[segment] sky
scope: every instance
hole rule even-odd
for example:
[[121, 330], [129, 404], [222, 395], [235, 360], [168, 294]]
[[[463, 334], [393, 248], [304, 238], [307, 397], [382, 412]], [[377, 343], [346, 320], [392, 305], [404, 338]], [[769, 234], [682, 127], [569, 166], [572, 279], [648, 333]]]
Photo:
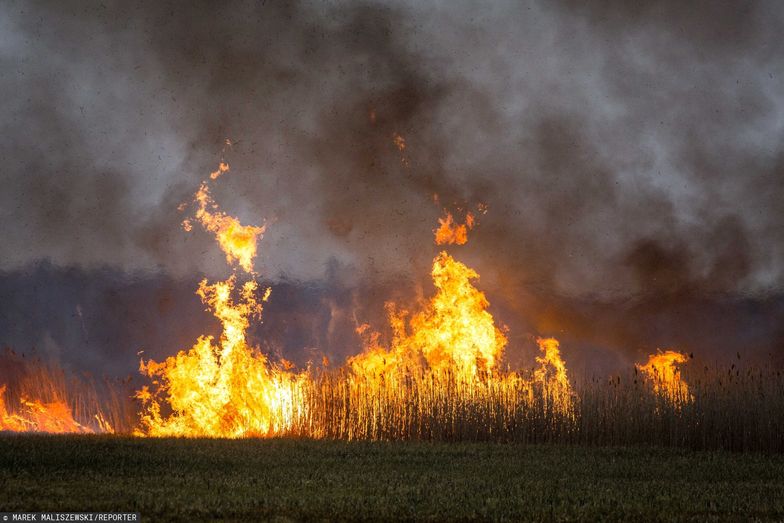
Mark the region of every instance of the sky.
[[[209, 234], [181, 230], [186, 213], [177, 211], [223, 158], [232, 170], [215, 183], [214, 194], [224, 210], [250, 224], [267, 224], [257, 264], [264, 277], [277, 282], [339, 280], [346, 286], [426, 280], [433, 255], [432, 232], [444, 207], [458, 214], [481, 203], [487, 207], [467, 245], [453, 250], [456, 256], [478, 270], [487, 293], [521, 317], [539, 310], [534, 330], [563, 330], [576, 321], [570, 311], [589, 304], [641, 303], [639, 315], [654, 306], [771, 300], [781, 294], [784, 276], [784, 42], [780, 37], [784, 7], [776, 1], [527, 2], [306, 2], [192, 2], [187, 9], [175, 2], [7, 2], [0, 5], [0, 159], [0, 270], [9, 277], [46, 267], [137, 277], [184, 279], [225, 276], [229, 270]], [[405, 138], [405, 152], [395, 147], [394, 136]]]

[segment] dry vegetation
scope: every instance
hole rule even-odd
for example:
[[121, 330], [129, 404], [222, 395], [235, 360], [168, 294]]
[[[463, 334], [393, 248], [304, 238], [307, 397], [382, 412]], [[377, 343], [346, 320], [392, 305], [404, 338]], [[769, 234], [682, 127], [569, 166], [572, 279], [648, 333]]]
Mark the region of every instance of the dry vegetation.
[[[143, 360], [140, 370], [149, 383], [134, 391], [122, 384], [94, 386], [90, 380], [66, 380], [63, 373], [43, 365], [22, 367], [13, 386], [0, 393], [0, 429], [24, 432], [110, 432], [151, 436], [175, 436], [227, 438], [285, 436], [345, 440], [483, 441], [595, 445], [659, 445], [701, 449], [784, 452], [784, 381], [780, 372], [750, 368], [699, 369], [698, 362], [675, 350], [660, 351], [628, 373], [602, 379], [573, 379], [553, 337], [538, 339], [540, 351], [530, 372], [503, 370], [507, 337], [488, 310], [489, 300], [475, 285], [480, 274], [443, 250], [435, 256], [431, 271], [434, 293], [407, 308], [387, 301], [391, 338], [385, 345], [369, 324], [357, 328], [365, 348], [338, 368], [321, 367], [298, 371], [285, 361], [272, 361], [247, 338], [248, 327], [260, 318], [271, 292], [261, 288], [252, 264], [264, 226], [244, 225], [221, 210], [210, 194], [210, 183], [230, 169], [223, 162], [194, 196], [195, 214], [183, 223], [187, 231], [197, 222], [214, 235], [229, 264], [247, 273], [241, 278], [236, 272], [223, 281], [202, 281], [196, 293], [222, 326], [220, 337], [201, 335], [192, 346], [160, 362]], [[464, 244], [477, 219], [470, 211], [459, 221], [446, 210], [435, 235], [437, 245]]]
[[649, 380], [636, 373], [604, 379], [583, 380], [575, 385], [568, 406], [547, 400], [550, 396], [544, 387], [529, 387], [525, 380], [483, 381], [466, 386], [450, 377], [400, 380], [378, 388], [375, 383], [365, 387], [353, 377], [335, 373], [322, 375], [308, 396], [308, 408], [296, 418], [290, 433], [300, 436], [346, 439], [468, 441], [488, 441], [600, 445], [662, 445], [701, 449], [784, 452], [784, 378], [780, 371], [746, 370], [731, 368], [724, 372], [705, 369], [689, 374], [684, 380], [690, 383], [688, 395], [674, 397], [663, 391], [656, 391]]
[[[516, 373], [467, 383], [448, 373], [368, 381], [343, 370], [317, 372], [300, 392], [304, 400], [290, 412], [290, 422], [278, 435], [323, 439], [384, 440], [480, 441], [571, 444], [596, 446], [649, 445], [718, 450], [784, 452], [784, 377], [780, 371], [730, 368], [722, 372], [705, 368], [687, 373], [682, 380], [689, 384], [687, 393], [675, 396], [656, 389], [650, 379], [637, 372], [601, 379], [577, 380], [565, 404], [554, 401], [553, 391], [547, 391], [548, 382], [533, 385]], [[42, 380], [43, 370], [25, 379], [36, 384], [38, 395], [51, 403], [67, 396], [73, 419], [82, 426], [101, 431], [94, 414], [98, 410], [117, 433], [130, 433], [139, 423], [130, 389], [104, 383], [97, 388], [86, 380], [67, 380], [61, 370], [53, 373], [55, 386], [41, 391], [42, 383], [53, 383], [51, 377]], [[19, 398], [7, 398], [11, 405], [19, 406]], [[58, 392], [57, 386], [67, 388], [69, 395]]]

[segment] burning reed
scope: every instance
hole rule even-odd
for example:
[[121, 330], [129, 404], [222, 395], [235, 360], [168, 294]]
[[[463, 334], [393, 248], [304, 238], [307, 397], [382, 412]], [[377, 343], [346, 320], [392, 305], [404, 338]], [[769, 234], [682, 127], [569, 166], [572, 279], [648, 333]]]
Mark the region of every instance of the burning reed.
[[127, 432], [134, 423], [133, 405], [129, 398], [125, 384], [106, 380], [98, 382], [88, 376], [75, 376], [68, 373], [55, 364], [36, 359], [26, 359], [7, 349], [1, 359], [4, 380], [0, 385], [0, 431], [25, 432], [72, 433], [78, 434]]
[[[271, 291], [259, 289], [253, 266], [258, 241], [266, 228], [246, 225], [223, 212], [210, 195], [210, 186], [230, 170], [224, 162], [196, 192], [194, 221], [213, 234], [235, 272], [224, 281], [202, 281], [196, 293], [222, 326], [220, 337], [201, 336], [192, 347], [162, 361], [141, 361], [140, 370], [150, 383], [134, 393], [136, 408], [131, 412], [121, 385], [103, 386], [100, 393], [90, 380], [67, 380], [65, 374], [42, 364], [25, 370], [11, 387], [0, 386], [0, 430], [58, 432], [132, 432], [138, 436], [213, 437], [261, 437], [284, 436], [362, 440], [506, 441], [600, 445], [669, 445], [703, 449], [784, 451], [784, 380], [779, 372], [731, 368], [726, 372], [693, 369], [686, 356], [674, 350], [656, 353], [627, 376], [576, 380], [569, 374], [556, 339], [539, 339], [540, 354], [529, 372], [507, 370], [502, 367], [507, 338], [490, 313], [487, 297], [474, 284], [480, 275], [443, 250], [434, 257], [431, 274], [436, 293], [409, 310], [391, 302], [386, 305], [393, 337], [387, 346], [368, 324], [357, 328], [366, 348], [339, 369], [311, 368], [296, 372], [286, 361], [274, 362], [248, 342], [246, 334], [251, 322], [259, 318]], [[464, 244], [476, 223], [475, 215], [467, 211], [462, 222], [447, 212], [434, 232], [437, 245]], [[185, 219], [182, 227], [192, 231], [192, 219]]]
[[[486, 375], [468, 383], [452, 371], [436, 373], [414, 369], [378, 380], [357, 376], [347, 369], [309, 371], [307, 380], [288, 383], [301, 399], [296, 409], [279, 404], [278, 411], [286, 424], [266, 433], [248, 431], [238, 436], [275, 436], [326, 439], [373, 440], [482, 441], [569, 444], [601, 446], [645, 445], [741, 451], [784, 452], [784, 377], [781, 372], [755, 368], [695, 369], [692, 359], [679, 381], [688, 387], [688, 396], [674, 396], [661, 388], [655, 378], [639, 370], [607, 378], [575, 379], [566, 410], [549, 399], [562, 393], [549, 382], [534, 382], [535, 370], [527, 374]], [[82, 379], [77, 393], [67, 396], [60, 391], [48, 397], [28, 389], [27, 402], [37, 397], [38, 408], [26, 407], [16, 399], [10, 402], [18, 407], [2, 410], [2, 430], [17, 431], [96, 433], [104, 431], [95, 415], [106, 418], [116, 433], [143, 433], [120, 384], [104, 387], [99, 394], [109, 393], [114, 400], [100, 399]], [[61, 370], [55, 373], [62, 384], [70, 382]], [[71, 412], [70, 416], [54, 421], [64, 412]], [[10, 388], [1, 397], [9, 397]], [[164, 414], [172, 409], [165, 405]], [[73, 390], [73, 385], [60, 390]]]

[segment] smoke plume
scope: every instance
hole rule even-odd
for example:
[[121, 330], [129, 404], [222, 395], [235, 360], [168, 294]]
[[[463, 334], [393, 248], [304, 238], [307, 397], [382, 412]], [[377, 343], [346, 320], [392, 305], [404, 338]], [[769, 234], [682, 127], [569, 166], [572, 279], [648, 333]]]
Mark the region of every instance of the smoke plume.
[[[784, 8], [777, 2], [499, 2], [489, 4], [397, 2], [191, 2], [85, 2], [74, 4], [10, 1], [0, 7], [0, 111], [2, 284], [11, 298], [0, 303], [0, 342], [22, 347], [45, 344], [104, 365], [120, 350], [124, 370], [140, 348], [154, 345], [167, 354], [190, 344], [188, 326], [206, 321], [190, 284], [201, 275], [224, 275], [224, 262], [208, 234], [182, 232], [179, 206], [223, 157], [232, 171], [215, 183], [216, 200], [245, 223], [269, 223], [257, 263], [263, 275], [290, 294], [274, 292], [264, 329], [282, 352], [347, 354], [353, 351], [352, 324], [383, 316], [382, 301], [427, 285], [433, 230], [441, 209], [488, 205], [467, 244], [452, 251], [482, 273], [481, 285], [522, 353], [538, 333], [561, 336], [566, 354], [590, 366], [593, 358], [626, 364], [655, 345], [676, 345], [716, 358], [740, 351], [781, 354], [783, 325], [784, 195], [784, 45], [780, 36]], [[173, 312], [139, 320], [149, 330], [139, 333], [119, 304], [150, 300]], [[121, 327], [107, 338], [93, 337], [87, 315], [115, 318]], [[288, 333], [273, 330], [276, 305], [282, 321], [298, 325]], [[28, 314], [41, 314], [32, 331]]]

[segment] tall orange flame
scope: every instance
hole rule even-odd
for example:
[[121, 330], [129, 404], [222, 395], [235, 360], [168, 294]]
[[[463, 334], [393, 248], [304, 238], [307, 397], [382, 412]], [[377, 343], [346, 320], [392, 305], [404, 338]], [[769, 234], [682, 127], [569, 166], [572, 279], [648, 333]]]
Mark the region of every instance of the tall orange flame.
[[543, 355], [535, 357], [540, 366], [534, 373], [534, 381], [543, 389], [543, 398], [558, 411], [567, 413], [571, 408], [572, 387], [568, 379], [566, 366], [560, 354], [559, 342], [553, 338], [539, 338], [538, 344]]
[[[235, 275], [226, 280], [212, 284], [203, 279], [197, 293], [223, 326], [219, 340], [203, 335], [189, 351], [182, 351], [160, 363], [142, 361], [139, 371], [153, 379], [154, 391], [146, 386], [136, 393], [143, 403], [140, 426], [135, 433], [156, 436], [217, 436], [221, 437], [262, 436], [281, 432], [291, 425], [294, 410], [302, 407], [301, 388], [304, 377], [295, 375], [270, 363], [260, 351], [247, 343], [246, 335], [251, 319], [260, 317], [263, 305], [255, 298], [259, 286], [255, 280], [245, 281], [238, 290]], [[196, 217], [207, 231], [214, 232], [229, 264], [235, 261], [247, 272], [252, 274], [258, 240], [264, 232], [264, 227], [244, 226], [236, 219], [222, 212], [212, 199], [205, 181], [195, 196], [198, 206]], [[269, 287], [261, 300], [266, 301], [270, 293]]]
[[[550, 338], [538, 340], [543, 356], [536, 358], [540, 366], [529, 381], [516, 373], [504, 372], [499, 369], [507, 339], [488, 310], [489, 303], [484, 294], [473, 285], [479, 274], [442, 250], [434, 259], [431, 273], [436, 292], [431, 299], [420, 304], [420, 308], [415, 314], [392, 303], [386, 304], [394, 337], [388, 349], [379, 343], [379, 334], [371, 331], [367, 324], [357, 329], [365, 341], [366, 351], [348, 360], [354, 378], [362, 379], [362, 387], [355, 393], [375, 397], [388, 397], [390, 386], [402, 380], [425, 380], [430, 384], [417, 390], [425, 389], [440, 395], [439, 389], [466, 392], [470, 398], [478, 389], [515, 391], [527, 387], [532, 395], [534, 386], [541, 389], [552, 409], [561, 412], [571, 412], [573, 394], [557, 340]], [[436, 233], [436, 243], [465, 243], [467, 230], [473, 226], [473, 216], [468, 213], [466, 224], [455, 227], [451, 214], [447, 213]]]
[[[237, 284], [233, 275], [226, 281], [210, 284], [205, 280], [201, 282], [198, 293], [222, 324], [222, 334], [217, 342], [212, 336], [202, 336], [188, 352], [181, 352], [161, 363], [150, 361], [141, 365], [141, 372], [158, 381], [158, 389], [153, 393], [146, 386], [138, 394], [145, 407], [142, 417], [142, 426], [138, 433], [156, 436], [219, 436], [223, 437], [262, 436], [279, 432], [290, 426], [293, 410], [300, 405], [298, 382], [301, 378], [271, 365], [262, 353], [247, 344], [246, 333], [250, 319], [261, 314], [262, 307], [255, 297], [257, 283], [251, 280], [244, 283], [239, 290], [239, 301], [234, 301], [232, 295]], [[161, 407], [164, 402], [172, 414], [164, 417]]]
[[689, 387], [686, 382], [682, 379], [678, 365], [682, 364], [688, 361], [688, 357], [684, 354], [673, 350], [668, 350], [650, 355], [646, 364], [638, 366], [638, 369], [652, 381], [653, 385], [654, 391], [676, 402], [687, 401], [690, 397]]
[[492, 316], [486, 309], [489, 304], [484, 294], [473, 286], [471, 281], [479, 277], [476, 272], [454, 259], [445, 252], [440, 252], [433, 262], [432, 275], [436, 290], [435, 296], [413, 315], [407, 310], [397, 308], [392, 302], [387, 305], [394, 334], [392, 349], [385, 350], [377, 344], [377, 335], [370, 338], [371, 342], [365, 352], [350, 359], [349, 363], [356, 374], [371, 374], [400, 365], [416, 365], [420, 361], [426, 364], [428, 369], [436, 372], [450, 370], [467, 379], [472, 379], [480, 373], [491, 371], [500, 359], [507, 341], [503, 333], [496, 327]]
[[[339, 418], [348, 437], [377, 437], [376, 425], [382, 404], [401, 411], [407, 403], [404, 393], [413, 385], [430, 399], [420, 398], [423, 405], [433, 406], [447, 396], [456, 395], [455, 402], [472, 401], [508, 389], [515, 398], [520, 390], [543, 388], [553, 409], [570, 409], [572, 393], [556, 340], [539, 340], [543, 356], [537, 359], [541, 367], [529, 381], [514, 373], [499, 370], [507, 340], [490, 313], [488, 299], [473, 283], [480, 275], [442, 250], [434, 259], [431, 274], [436, 291], [431, 299], [422, 301], [415, 313], [388, 302], [387, 308], [393, 335], [390, 348], [380, 344], [380, 336], [365, 325], [357, 329], [366, 346], [365, 352], [349, 359], [340, 390], [356, 411], [352, 422]], [[214, 284], [202, 280], [197, 293], [223, 327], [219, 339], [203, 335], [189, 351], [182, 351], [160, 363], [153, 361], [141, 362], [140, 371], [152, 380], [152, 387], [143, 387], [136, 395], [144, 402], [138, 434], [157, 436], [202, 436], [243, 437], [291, 433], [297, 425], [323, 413], [308, 413], [313, 400], [326, 400], [336, 392], [325, 392], [311, 373], [293, 373], [288, 362], [272, 363], [256, 348], [249, 346], [246, 334], [252, 320], [261, 317], [262, 305], [256, 298], [258, 283], [252, 279], [238, 286], [236, 275]], [[214, 233], [230, 264], [236, 262], [252, 276], [257, 242], [265, 228], [243, 225], [220, 210], [210, 195], [205, 181], [194, 197], [198, 205], [195, 217], [206, 230]], [[436, 244], [464, 244], [474, 223], [474, 214], [468, 213], [464, 224], [456, 224], [448, 212], [436, 234]], [[318, 429], [310, 426], [309, 435], [318, 435]]]

